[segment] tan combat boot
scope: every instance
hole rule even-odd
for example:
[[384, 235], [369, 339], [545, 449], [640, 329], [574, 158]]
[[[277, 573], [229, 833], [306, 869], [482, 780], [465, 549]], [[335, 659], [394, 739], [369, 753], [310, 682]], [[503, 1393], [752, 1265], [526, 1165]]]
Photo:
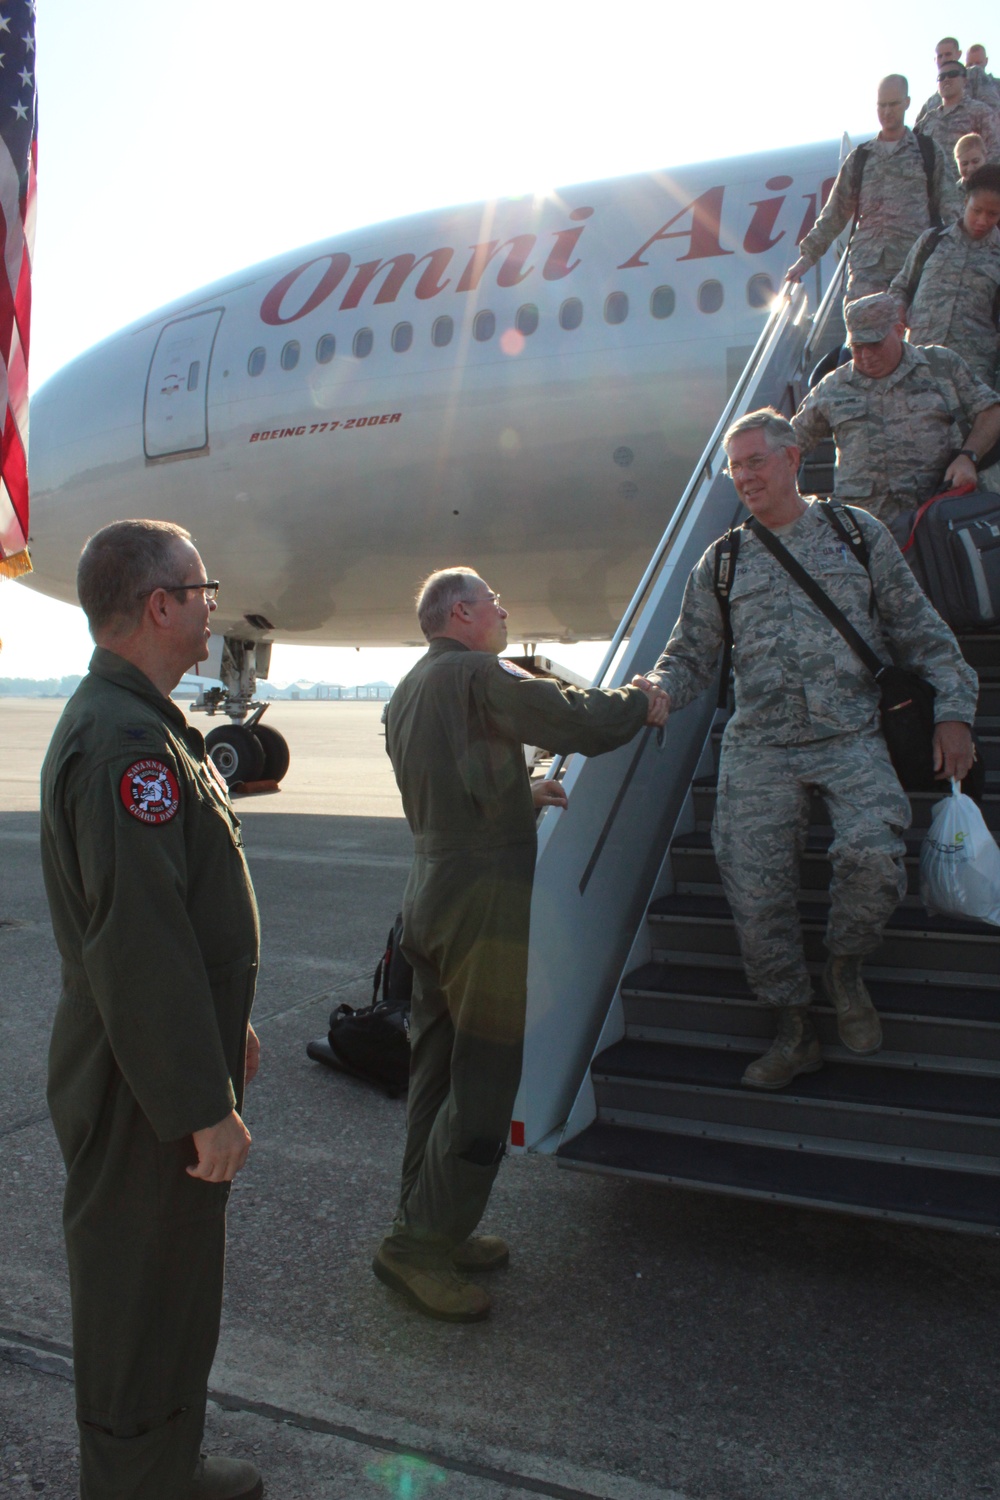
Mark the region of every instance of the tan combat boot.
[[506, 1266], [509, 1262], [509, 1249], [505, 1241], [500, 1237], [491, 1235], [473, 1235], [455, 1248], [451, 1257], [453, 1267], [456, 1271], [466, 1273], [477, 1273], [490, 1272]]
[[807, 1006], [783, 1007], [779, 1010], [778, 1031], [774, 1042], [768, 1052], [748, 1066], [741, 1080], [744, 1085], [757, 1089], [776, 1090], [783, 1088], [798, 1074], [820, 1070], [823, 1064], [819, 1040]]
[[263, 1484], [260, 1474], [253, 1464], [246, 1461], [221, 1457], [210, 1457], [203, 1453], [200, 1457], [184, 1500], [260, 1500], [263, 1495]]
[[376, 1254], [372, 1266], [375, 1276], [387, 1286], [399, 1293], [423, 1314], [446, 1322], [473, 1322], [485, 1319], [490, 1312], [491, 1300], [481, 1288], [462, 1279], [449, 1267], [444, 1268], [420, 1266], [393, 1255], [383, 1243]]
[[862, 958], [855, 954], [828, 957], [822, 979], [823, 991], [836, 1010], [838, 1034], [845, 1047], [859, 1054], [875, 1053], [882, 1046], [882, 1032], [879, 1019], [861, 975]]

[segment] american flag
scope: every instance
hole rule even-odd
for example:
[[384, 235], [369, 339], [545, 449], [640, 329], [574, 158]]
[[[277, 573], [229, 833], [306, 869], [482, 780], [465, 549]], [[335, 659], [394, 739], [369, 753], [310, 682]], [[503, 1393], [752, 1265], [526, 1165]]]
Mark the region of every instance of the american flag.
[[28, 437], [28, 367], [31, 294], [31, 263], [34, 235], [37, 143], [37, 99], [35, 77], [35, 0], [0, 0], [0, 239], [3, 263], [0, 273], [0, 440], [0, 576], [16, 577], [32, 570], [27, 550], [29, 506], [27, 463]]

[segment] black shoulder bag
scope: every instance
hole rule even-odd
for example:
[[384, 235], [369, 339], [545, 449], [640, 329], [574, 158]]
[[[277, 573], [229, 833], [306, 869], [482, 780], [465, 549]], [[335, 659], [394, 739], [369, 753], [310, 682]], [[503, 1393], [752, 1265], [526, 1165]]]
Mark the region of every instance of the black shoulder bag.
[[[746, 525], [799, 585], [856, 653], [879, 687], [881, 726], [895, 771], [904, 789], [909, 792], [943, 791], [942, 782], [935, 777], [933, 758], [934, 708], [935, 688], [918, 674], [882, 661], [842, 612], [773, 533], [752, 517]], [[966, 783], [983, 774], [978, 758]], [[965, 789], [975, 796], [976, 790], [965, 783]]]

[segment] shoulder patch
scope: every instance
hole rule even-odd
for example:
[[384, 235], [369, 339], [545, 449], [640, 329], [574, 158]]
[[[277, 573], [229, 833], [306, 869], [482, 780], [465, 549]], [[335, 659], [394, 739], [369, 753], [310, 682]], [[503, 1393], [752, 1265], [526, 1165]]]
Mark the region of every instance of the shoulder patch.
[[507, 658], [498, 658], [498, 663], [501, 668], [510, 675], [525, 680], [535, 680], [534, 675]]
[[179, 810], [180, 794], [176, 775], [164, 761], [150, 758], [134, 762], [122, 776], [119, 789], [121, 800], [127, 812], [139, 822], [150, 825], [164, 824], [172, 820]]

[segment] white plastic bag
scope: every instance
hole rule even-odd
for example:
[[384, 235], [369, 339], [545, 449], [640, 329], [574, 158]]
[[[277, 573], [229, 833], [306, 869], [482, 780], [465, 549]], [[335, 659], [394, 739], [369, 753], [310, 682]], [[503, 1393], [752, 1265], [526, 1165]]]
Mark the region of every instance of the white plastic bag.
[[1000, 927], [1000, 849], [986, 825], [978, 806], [952, 782], [952, 794], [936, 804], [920, 854], [920, 884], [921, 896], [928, 911], [962, 919], [983, 921]]

